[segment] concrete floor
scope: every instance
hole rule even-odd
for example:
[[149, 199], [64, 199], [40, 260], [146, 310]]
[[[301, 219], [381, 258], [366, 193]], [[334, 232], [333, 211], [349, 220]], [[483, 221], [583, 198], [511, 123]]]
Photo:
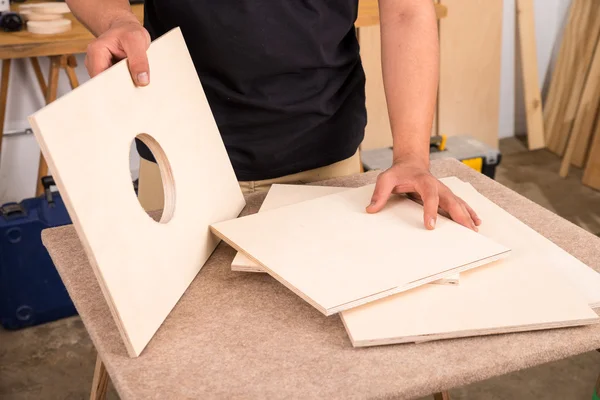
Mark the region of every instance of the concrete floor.
[[[85, 399], [89, 397], [95, 359], [95, 351], [80, 319], [76, 317], [14, 332], [5, 331], [0, 328], [0, 400], [44, 399]], [[581, 171], [574, 170], [566, 181], [558, 177], [559, 158], [545, 150], [530, 152], [515, 138], [501, 141], [503, 159], [495, 178], [500, 182], [545, 207], [594, 233], [600, 233], [600, 193], [580, 185]], [[591, 400], [593, 387], [600, 372], [600, 352], [590, 352], [578, 356], [510, 374], [450, 391], [453, 400], [470, 399], [502, 400], [507, 399], [536, 400], [540, 399]], [[119, 399], [111, 386], [108, 399]]]

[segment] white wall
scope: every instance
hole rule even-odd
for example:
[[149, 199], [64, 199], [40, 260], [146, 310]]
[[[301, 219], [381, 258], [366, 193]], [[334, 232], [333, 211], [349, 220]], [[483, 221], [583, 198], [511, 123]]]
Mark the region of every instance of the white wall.
[[[12, 201], [19, 201], [24, 198], [35, 196], [35, 191], [39, 161], [39, 148], [33, 134], [11, 136], [11, 132], [21, 132], [29, 128], [27, 117], [46, 104], [36, 79], [35, 74], [28, 59], [17, 59], [12, 62], [10, 77], [6, 120], [4, 130], [5, 134], [0, 159], [0, 204]], [[77, 56], [78, 63], [77, 72], [80, 84], [90, 79], [84, 66], [84, 55]], [[58, 97], [71, 90], [65, 73], [61, 70], [59, 77]], [[139, 159], [133, 150], [130, 168], [135, 177], [137, 174]], [[46, 78], [49, 66], [48, 59], [44, 57], [39, 59], [42, 70]]]
[[[520, 77], [520, 72], [517, 68], [518, 57], [515, 45], [515, 0], [504, 0], [503, 33], [500, 115], [499, 137], [508, 137], [525, 132], [525, 124]], [[39, 156], [39, 149], [32, 135], [5, 136], [0, 163], [0, 204], [10, 201], [17, 201], [34, 195]], [[5, 132], [22, 131], [28, 128], [27, 116], [44, 105], [43, 98], [36, 81], [34, 73], [28, 60], [15, 60], [12, 66]], [[568, 9], [571, 0], [535, 0], [536, 34], [540, 84], [546, 85], [553, 60], [557, 53], [557, 39], [561, 33]], [[77, 72], [81, 83], [89, 78], [83, 64], [83, 56], [79, 56]], [[66, 76], [61, 72], [59, 90], [59, 96], [70, 90]], [[134, 151], [131, 164], [132, 173], [136, 177], [138, 161]], [[47, 58], [40, 60], [44, 72], [48, 69]]]
[[[500, 138], [526, 133], [526, 125], [523, 98], [519, 51], [517, 46], [515, 4], [515, 0], [504, 0], [503, 38], [500, 101], [500, 119], [499, 134]], [[538, 69], [540, 85], [544, 94], [547, 86], [558, 51], [563, 28], [571, 0], [534, 0], [535, 14]]]

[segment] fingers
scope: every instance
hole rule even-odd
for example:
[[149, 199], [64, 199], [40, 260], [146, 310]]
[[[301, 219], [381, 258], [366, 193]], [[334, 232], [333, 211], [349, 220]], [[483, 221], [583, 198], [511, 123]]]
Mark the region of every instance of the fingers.
[[463, 204], [460, 198], [456, 197], [448, 188], [442, 190], [440, 194], [440, 204], [443, 209], [447, 211], [451, 219], [460, 224], [464, 226], [477, 232], [478, 230], [472, 217], [468, 210]]
[[459, 198], [459, 201], [462, 202], [463, 205], [471, 217], [476, 227], [477, 226], [481, 225], [481, 220], [474, 210], [463, 200]]
[[112, 55], [109, 49], [105, 46], [98, 42], [94, 42], [88, 46], [86, 53], [85, 64], [87, 71], [91, 78], [95, 77], [97, 75], [103, 71], [109, 68], [112, 64]]
[[431, 179], [425, 179], [420, 182], [415, 188], [419, 194], [423, 202], [424, 212], [424, 224], [426, 228], [431, 230], [435, 228], [438, 213], [439, 199], [438, 189], [435, 180]]
[[150, 42], [149, 37], [145, 30], [134, 30], [126, 33], [122, 40], [122, 46], [128, 60], [129, 69], [134, 83], [138, 86], [145, 86], [149, 84], [149, 65], [146, 52]]
[[394, 182], [393, 177], [389, 176], [383, 173], [378, 176], [374, 191], [372, 196], [370, 205], [365, 209], [369, 213], [375, 213], [380, 211], [384, 207], [392, 192], [395, 186]]

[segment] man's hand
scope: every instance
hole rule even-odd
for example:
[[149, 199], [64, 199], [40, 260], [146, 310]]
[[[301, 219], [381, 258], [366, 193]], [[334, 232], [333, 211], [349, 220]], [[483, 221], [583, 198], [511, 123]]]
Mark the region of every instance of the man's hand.
[[437, 219], [438, 207], [445, 212], [455, 221], [477, 232], [477, 226], [481, 225], [481, 221], [474, 211], [467, 203], [457, 196], [430, 173], [426, 165], [422, 161], [413, 159], [396, 160], [391, 168], [379, 174], [370, 205], [365, 209], [370, 213], [376, 213], [384, 207], [391, 195], [404, 193], [417, 195], [422, 200], [424, 208], [424, 223], [427, 229], [434, 229]]
[[90, 76], [93, 77], [107, 69], [116, 62], [125, 58], [128, 58], [129, 69], [134, 83], [139, 86], [146, 86], [149, 82], [149, 67], [146, 53], [151, 41], [150, 35], [133, 14], [130, 14], [114, 20], [108, 29], [88, 46], [85, 62], [86, 67]]

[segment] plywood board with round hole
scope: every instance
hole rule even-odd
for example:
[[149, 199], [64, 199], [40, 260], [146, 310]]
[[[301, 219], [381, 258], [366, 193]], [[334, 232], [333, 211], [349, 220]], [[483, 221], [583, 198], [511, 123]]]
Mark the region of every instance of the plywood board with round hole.
[[[130, 356], [134, 357], [140, 354], [206, 262], [218, 243], [207, 227], [212, 223], [235, 218], [246, 204], [201, 84], [180, 30], [176, 28], [154, 41], [148, 50], [151, 81], [147, 87], [136, 87], [131, 78], [126, 61], [122, 61], [34, 114], [29, 119], [39, 144], [51, 170], [124, 341]], [[136, 135], [148, 145], [158, 162], [164, 187], [165, 205], [159, 221], [154, 220], [141, 207], [134, 191], [129, 168], [130, 147]]]
[[586, 325], [598, 322], [598, 315], [592, 310], [592, 306], [600, 306], [600, 274], [573, 257], [486, 198], [469, 185], [455, 178], [445, 178], [441, 180], [476, 210], [483, 221], [479, 229], [482, 234], [512, 248], [512, 256], [461, 274], [461, 285], [452, 289], [439, 285], [428, 285], [355, 308], [340, 314], [354, 347], [360, 347], [437, 340], [443, 339]]
[[369, 215], [365, 210], [375, 189], [373, 184], [211, 225], [213, 232], [237, 250], [242, 252], [280, 282], [325, 315], [330, 315], [345, 310], [489, 263], [509, 255], [510, 249], [440, 215], [435, 230], [427, 230], [423, 223], [423, 207], [404, 196], [392, 196], [382, 211]]
[[[281, 184], [273, 184], [269, 190], [258, 212], [262, 212], [316, 198], [335, 193], [339, 193], [349, 188], [325, 186], [303, 185]], [[264, 269], [258, 264], [254, 262], [241, 252], [238, 252], [232, 261], [231, 268], [233, 271], [244, 272], [265, 273]], [[459, 283], [459, 273], [445, 278], [431, 282], [433, 284], [450, 284], [454, 285]]]

